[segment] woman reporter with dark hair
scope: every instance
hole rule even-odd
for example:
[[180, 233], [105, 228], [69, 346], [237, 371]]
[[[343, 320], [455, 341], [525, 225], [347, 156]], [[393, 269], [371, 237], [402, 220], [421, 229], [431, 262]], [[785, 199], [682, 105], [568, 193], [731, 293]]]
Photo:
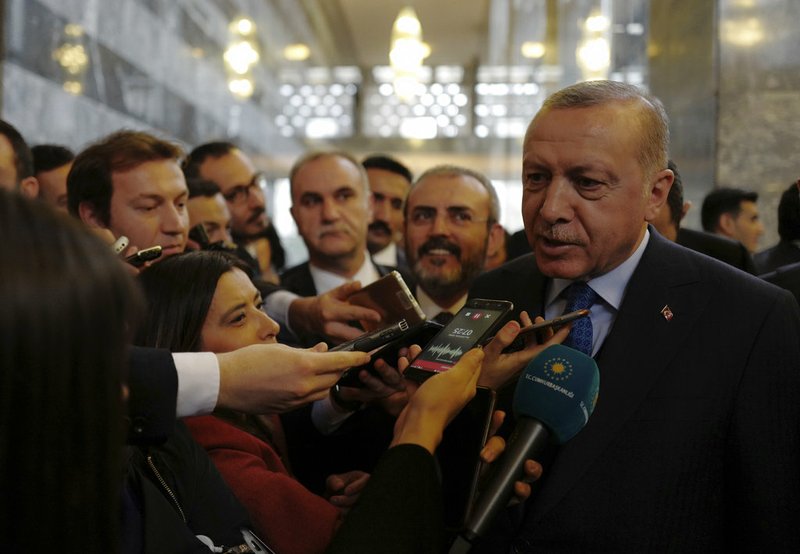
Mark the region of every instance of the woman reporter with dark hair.
[[[278, 417], [249, 415], [228, 410], [216, 410], [214, 415], [188, 418], [184, 421], [192, 435], [208, 452], [225, 480], [249, 512], [256, 532], [279, 553], [304, 553], [321, 552], [330, 541], [348, 505], [366, 481], [366, 473], [354, 472], [341, 476], [349, 487], [346, 494], [333, 496], [330, 501], [312, 493], [292, 477], [280, 455], [286, 451]], [[216, 251], [199, 251], [172, 257], [145, 270], [140, 277], [148, 302], [147, 314], [138, 339], [138, 344], [177, 351], [205, 351], [223, 353], [254, 344], [275, 342], [280, 327], [263, 312], [260, 294], [250, 280], [242, 263], [231, 255]]]
[[83, 552], [111, 553], [119, 551], [119, 513], [122, 466], [121, 447], [124, 441], [122, 386], [130, 330], [134, 328], [141, 293], [106, 246], [77, 223], [40, 204], [0, 190], [0, 414], [0, 542], [4, 551]]

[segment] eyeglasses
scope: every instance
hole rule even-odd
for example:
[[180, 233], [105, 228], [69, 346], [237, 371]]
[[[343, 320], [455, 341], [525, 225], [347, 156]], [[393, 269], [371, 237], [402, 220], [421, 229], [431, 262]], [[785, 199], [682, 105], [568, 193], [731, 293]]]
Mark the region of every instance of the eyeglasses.
[[256, 172], [253, 176], [250, 182], [246, 185], [237, 185], [222, 195], [228, 203], [235, 204], [240, 204], [246, 201], [249, 197], [252, 190], [257, 189], [262, 192], [267, 186], [267, 178], [265, 174], [261, 172]]
[[[453, 226], [463, 228], [468, 227], [476, 223], [484, 223], [490, 220], [487, 218], [475, 218], [472, 212], [465, 208], [455, 207], [448, 207], [443, 215], [448, 223]], [[424, 207], [419, 207], [412, 210], [408, 221], [413, 225], [419, 227], [429, 226], [433, 225], [439, 214], [438, 210], [434, 208]]]

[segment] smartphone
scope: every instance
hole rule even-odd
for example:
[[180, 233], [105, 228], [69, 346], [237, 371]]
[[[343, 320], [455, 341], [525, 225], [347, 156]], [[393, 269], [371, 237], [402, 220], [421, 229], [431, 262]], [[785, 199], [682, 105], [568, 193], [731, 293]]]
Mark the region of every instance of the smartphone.
[[436, 451], [436, 457], [441, 469], [444, 505], [444, 515], [446, 530], [460, 532], [471, 509], [475, 497], [481, 471], [480, 452], [487, 440], [495, 404], [495, 391], [485, 387], [477, 387], [475, 396], [444, 430], [442, 441]]
[[490, 300], [473, 298], [469, 300], [454, 317], [425, 348], [406, 370], [404, 375], [409, 378], [422, 381], [435, 374], [448, 370], [469, 350], [483, 343], [486, 338], [491, 337], [513, 307], [513, 302], [498, 300]]
[[361, 366], [349, 368], [343, 372], [337, 383], [340, 386], [363, 388], [364, 384], [359, 377], [360, 371], [365, 370], [376, 377], [375, 363], [379, 360], [383, 360], [392, 367], [396, 367], [398, 358], [401, 350], [415, 344], [424, 348], [433, 337], [442, 329], [443, 325], [433, 321], [426, 321], [381, 347], [372, 354], [369, 362]]
[[148, 261], [154, 260], [160, 257], [162, 253], [162, 246], [154, 246], [149, 248], [139, 251], [132, 255], [125, 258], [125, 261], [135, 267], [141, 267]]
[[552, 319], [526, 326], [520, 329], [517, 338], [526, 337], [532, 333], [536, 333], [538, 342], [540, 343], [544, 342], [543, 338], [542, 331], [551, 328], [555, 331], [561, 327], [573, 321], [583, 317], [590, 316], [590, 309], [582, 309], [576, 311], [561, 315]]
[[387, 325], [379, 329], [373, 331], [369, 331], [356, 338], [333, 347], [328, 351], [354, 351], [369, 352], [394, 340], [409, 331], [410, 327], [407, 321], [404, 319], [398, 322]]
[[398, 271], [393, 271], [350, 295], [347, 299], [348, 303], [369, 308], [378, 312], [381, 316], [381, 322], [359, 321], [363, 328], [368, 331], [374, 330], [386, 324], [406, 320], [411, 328], [426, 319], [425, 315], [407, 285]]
[[[504, 352], [508, 352], [520, 350], [525, 347], [524, 339], [530, 335], [535, 333], [539, 344], [545, 343], [546, 339], [543, 331], [551, 328], [555, 331], [561, 327], [577, 319], [588, 316], [591, 313], [589, 309], [583, 309], [561, 315], [557, 317], [527, 326], [521, 328], [516, 338], [509, 346], [504, 349]], [[484, 345], [490, 341], [495, 337], [493, 336], [484, 341]]]

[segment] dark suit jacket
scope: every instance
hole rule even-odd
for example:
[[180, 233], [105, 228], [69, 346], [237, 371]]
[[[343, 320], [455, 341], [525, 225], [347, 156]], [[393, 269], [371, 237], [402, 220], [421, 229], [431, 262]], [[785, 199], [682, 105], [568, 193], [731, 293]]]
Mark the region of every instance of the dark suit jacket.
[[166, 350], [140, 347], [133, 347], [130, 356], [128, 378], [129, 397], [127, 404], [129, 421], [128, 444], [158, 444], [164, 441], [173, 431], [175, 425], [178, 378], [171, 352]]
[[[532, 498], [516, 537], [519, 552], [640, 552], [647, 551], [702, 552], [723, 551], [800, 552], [800, 346], [800, 309], [790, 294], [760, 280], [670, 242], [651, 230], [650, 242], [631, 279], [613, 327], [596, 358], [601, 373], [598, 404], [586, 427], [559, 449]], [[516, 311], [527, 310], [533, 315], [543, 314], [542, 303], [547, 280], [538, 270], [531, 254], [478, 278], [471, 292], [473, 296], [513, 300]], [[494, 536], [482, 551], [507, 552], [507, 537]], [[669, 322], [660, 311], [667, 304], [675, 316]]]
[[[281, 415], [281, 420], [285, 428], [291, 465], [294, 475], [308, 488], [319, 495], [325, 493], [325, 480], [328, 475], [357, 469], [370, 472], [391, 440], [394, 420], [380, 408], [370, 406], [355, 413], [333, 434], [326, 436], [318, 432], [311, 421], [311, 405]], [[314, 296], [318, 294], [307, 262], [287, 270], [281, 277], [282, 287], [301, 296]], [[311, 346], [321, 341], [321, 337], [302, 337], [301, 346]], [[395, 271], [393, 267], [374, 264], [380, 276]], [[403, 275], [407, 283], [411, 282]]]
[[679, 228], [676, 242], [681, 245], [724, 262], [732, 266], [752, 274], [757, 274], [756, 267], [751, 256], [745, 247], [739, 242], [715, 234], [683, 228]]
[[783, 266], [771, 272], [760, 276], [763, 279], [784, 289], [789, 290], [800, 303], [800, 262], [792, 264]]
[[755, 254], [754, 259], [758, 273], [762, 274], [774, 271], [780, 267], [800, 262], [800, 247], [796, 246], [791, 242], [781, 240], [778, 244], [771, 248]]

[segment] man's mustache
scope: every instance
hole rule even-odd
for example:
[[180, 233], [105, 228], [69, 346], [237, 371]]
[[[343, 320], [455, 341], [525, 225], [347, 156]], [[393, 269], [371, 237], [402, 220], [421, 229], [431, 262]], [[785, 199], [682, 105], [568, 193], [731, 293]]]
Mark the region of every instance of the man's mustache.
[[248, 218], [247, 223], [256, 223], [260, 221], [263, 217], [265, 213], [265, 208], [259, 207], [254, 209], [252, 215]]
[[535, 235], [548, 240], [567, 244], [584, 245], [583, 238], [577, 235], [569, 229], [562, 225], [554, 225], [550, 226], [546, 225], [537, 225], [535, 229]]
[[371, 231], [381, 232], [388, 235], [391, 235], [391, 230], [389, 226], [385, 221], [379, 220], [375, 220], [368, 225], [368, 230]]
[[460, 259], [461, 249], [457, 244], [440, 237], [434, 237], [424, 243], [418, 250], [418, 254], [420, 257], [430, 253], [434, 250], [444, 250], [455, 256], [456, 258]]

